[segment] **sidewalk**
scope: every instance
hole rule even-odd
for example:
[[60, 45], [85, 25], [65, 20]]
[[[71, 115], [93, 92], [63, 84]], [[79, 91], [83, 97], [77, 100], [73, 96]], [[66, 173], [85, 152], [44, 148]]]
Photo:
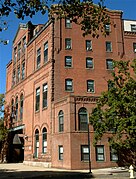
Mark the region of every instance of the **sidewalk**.
[[[115, 179], [129, 179], [129, 171], [123, 168], [114, 168], [96, 169], [92, 169], [92, 174], [90, 175], [88, 174], [88, 170], [68, 170], [52, 168], [37, 167], [25, 165], [21, 163], [13, 163], [11, 164], [0, 164], [0, 179], [9, 178], [50, 178], [61, 178], [68, 179], [66, 178], [77, 179], [84, 178], [82, 179], [91, 178], [101, 179], [99, 178], [108, 179], [112, 178]], [[135, 175], [136, 177], [136, 172]]]

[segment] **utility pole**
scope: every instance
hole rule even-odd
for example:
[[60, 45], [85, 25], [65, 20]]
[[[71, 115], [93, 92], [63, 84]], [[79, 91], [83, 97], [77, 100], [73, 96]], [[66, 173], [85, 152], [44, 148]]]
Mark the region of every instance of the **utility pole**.
[[89, 173], [92, 173], [91, 168], [91, 156], [90, 151], [91, 153], [90, 148], [90, 134], [89, 123], [90, 125], [89, 120], [89, 114], [88, 117], [88, 143], [89, 157]]

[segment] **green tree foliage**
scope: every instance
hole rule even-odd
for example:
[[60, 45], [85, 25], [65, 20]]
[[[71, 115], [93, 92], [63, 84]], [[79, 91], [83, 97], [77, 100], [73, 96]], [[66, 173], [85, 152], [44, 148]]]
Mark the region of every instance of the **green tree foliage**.
[[4, 101], [4, 94], [0, 94], [0, 115], [1, 117], [1, 113], [5, 111], [3, 111]]
[[5, 139], [7, 135], [7, 130], [4, 126], [4, 101], [5, 103], [4, 98], [4, 94], [0, 94], [0, 145], [4, 140], [5, 142]]
[[[109, 23], [109, 18], [106, 12], [106, 10], [104, 4], [103, 5], [104, 0], [100, 0], [98, 4], [96, 5], [93, 4], [93, 0], [87, 0], [89, 1], [83, 0], [84, 1], [76, 0], [57, 0], [59, 1], [51, 0], [4, 0], [0, 0], [0, 16], [7, 16], [12, 12], [16, 13], [17, 18], [22, 18], [23, 20], [25, 16], [28, 16], [33, 17], [37, 12], [41, 12], [44, 15], [47, 11], [52, 15], [57, 14], [59, 18], [65, 18], [67, 17], [71, 19], [71, 21], [81, 26], [81, 30], [83, 30], [83, 35], [91, 34], [94, 37], [98, 37], [100, 32], [100, 31], [105, 34], [105, 24]], [[53, 5], [56, 3], [58, 5]]]
[[[90, 122], [93, 126], [95, 131], [94, 138], [94, 144], [97, 144], [98, 141], [101, 140], [102, 136], [106, 133], [110, 134], [109, 138], [109, 142], [112, 147], [118, 150], [131, 150], [132, 153], [133, 151], [133, 155], [136, 156], [136, 61], [135, 59], [131, 65], [129, 61], [125, 62], [124, 61], [114, 62], [115, 66], [115, 69], [113, 73], [112, 72], [113, 79], [108, 81], [109, 90], [105, 92], [103, 92], [98, 102], [96, 107], [93, 109], [92, 114], [90, 118]], [[135, 165], [135, 161], [136, 162], [134, 158], [133, 162]], [[132, 72], [134, 73], [130, 74], [130, 71]], [[130, 153], [126, 154], [130, 156]]]

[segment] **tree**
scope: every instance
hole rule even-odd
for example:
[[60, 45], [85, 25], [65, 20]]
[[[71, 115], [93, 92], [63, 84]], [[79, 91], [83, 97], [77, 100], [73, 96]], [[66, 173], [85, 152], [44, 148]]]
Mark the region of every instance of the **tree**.
[[[136, 75], [136, 60], [134, 60], [130, 67], [130, 61], [125, 62], [125, 61], [114, 62], [115, 68], [114, 72], [112, 74], [113, 79], [109, 80], [108, 82], [109, 90], [102, 93], [102, 94], [98, 102], [96, 107], [93, 110], [90, 119], [90, 123], [93, 125], [95, 133], [94, 134], [94, 145], [96, 145], [99, 140], [103, 137], [105, 133], [109, 133], [109, 142], [110, 146], [118, 151], [122, 150], [120, 151], [122, 152], [121, 156], [125, 155], [124, 158], [128, 163], [132, 161], [135, 166], [136, 164]], [[130, 74], [130, 72], [133, 68], [133, 74]]]
[[3, 112], [4, 114], [4, 108], [3, 110], [4, 104], [4, 94], [0, 94], [0, 154], [1, 152], [0, 160], [3, 161], [5, 156], [6, 156], [5, 152], [7, 151], [7, 145], [8, 147], [7, 143], [8, 135], [8, 131], [4, 125], [4, 118], [3, 114], [4, 116]]
[[[82, 0], [84, 1], [76, 0], [57, 0], [59, 1], [51, 0], [13, 0], [15, 1], [9, 0], [1, 0], [0, 9], [0, 16], [7, 16], [12, 12], [16, 13], [17, 18], [22, 18], [23, 20], [25, 16], [29, 16], [32, 17], [34, 16], [36, 12], [40, 11], [43, 15], [48, 11], [51, 15], [57, 14], [59, 19], [60, 18], [65, 18], [67, 17], [71, 19], [71, 21], [81, 26], [81, 30], [83, 30], [83, 35], [92, 34], [93, 37], [98, 37], [100, 32], [100, 31], [104, 34], [106, 35], [105, 29], [105, 25], [110, 22], [109, 21], [109, 17], [106, 12], [106, 10], [104, 4], [103, 5], [104, 0], [100, 0], [98, 4], [99, 5], [94, 5], [92, 0]], [[57, 3], [57, 6], [52, 4]]]

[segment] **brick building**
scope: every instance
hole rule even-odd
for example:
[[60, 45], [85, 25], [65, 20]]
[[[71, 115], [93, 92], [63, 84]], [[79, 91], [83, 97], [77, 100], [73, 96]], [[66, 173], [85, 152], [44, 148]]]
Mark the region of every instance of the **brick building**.
[[[108, 133], [98, 143], [95, 148], [92, 144], [94, 132], [92, 126], [88, 126], [88, 117], [102, 92], [108, 89], [107, 80], [111, 77], [111, 73], [113, 69], [112, 60], [130, 59], [131, 60], [136, 57], [136, 21], [122, 20], [122, 11], [108, 11], [111, 18], [111, 24], [105, 27], [109, 33], [106, 37], [101, 35], [98, 39], [94, 38], [90, 35], [83, 37], [79, 26], [73, 23], [68, 19], [50, 19], [46, 24], [33, 25], [30, 21], [26, 24], [20, 24], [13, 42], [12, 59], [7, 66], [6, 99], [6, 104], [5, 109], [8, 115], [5, 124], [11, 132], [11, 140], [10, 149], [7, 155], [7, 159], [12, 162], [17, 161], [22, 161], [29, 164], [35, 163], [42, 164], [48, 167], [53, 167], [71, 169], [88, 169], [89, 159], [89, 148], [92, 168], [98, 168], [118, 165], [119, 157], [108, 145]], [[88, 147], [88, 142], [90, 138], [90, 147]]]

